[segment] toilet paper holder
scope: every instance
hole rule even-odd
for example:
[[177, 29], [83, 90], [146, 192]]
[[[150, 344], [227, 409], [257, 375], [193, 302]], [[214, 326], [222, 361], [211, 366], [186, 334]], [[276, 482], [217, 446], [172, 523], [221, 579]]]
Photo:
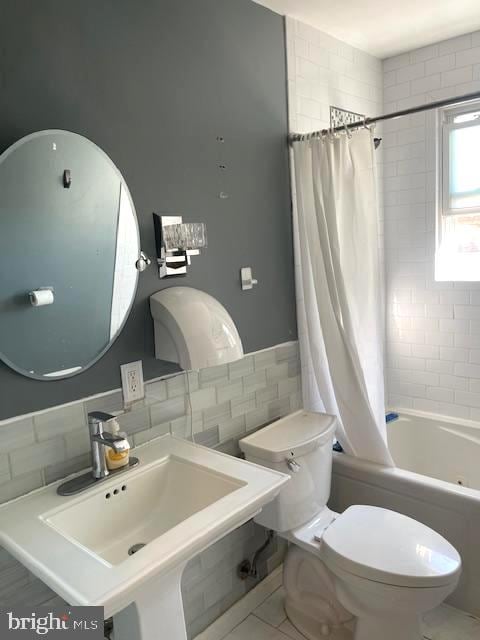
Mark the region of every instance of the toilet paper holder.
[[50, 286], [46, 287], [40, 287], [36, 289], [29, 292], [29, 296], [30, 304], [35, 307], [48, 305], [53, 304], [54, 300], [54, 288]]

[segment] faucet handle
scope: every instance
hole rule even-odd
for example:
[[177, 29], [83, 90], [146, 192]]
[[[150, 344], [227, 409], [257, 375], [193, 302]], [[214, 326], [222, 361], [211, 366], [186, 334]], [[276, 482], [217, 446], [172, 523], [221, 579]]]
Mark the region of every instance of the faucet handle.
[[125, 452], [130, 450], [130, 445], [128, 441], [125, 437], [112, 434], [104, 431], [101, 437], [102, 444], [112, 447], [116, 453]]
[[89, 421], [103, 422], [107, 422], [115, 418], [115, 416], [101, 411], [94, 411], [89, 413], [88, 412], [88, 417]]

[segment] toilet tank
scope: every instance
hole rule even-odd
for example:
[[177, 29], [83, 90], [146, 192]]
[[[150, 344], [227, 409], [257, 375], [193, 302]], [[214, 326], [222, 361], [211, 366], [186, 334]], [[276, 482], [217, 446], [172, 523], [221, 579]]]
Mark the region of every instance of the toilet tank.
[[336, 426], [336, 418], [331, 415], [300, 410], [272, 423], [240, 441], [239, 445], [248, 461], [289, 474], [291, 479], [282, 489], [278, 497], [271, 503], [265, 507], [255, 520], [264, 527], [280, 532], [285, 532], [296, 528], [306, 523], [323, 510], [329, 498], [330, 492], [333, 438]]

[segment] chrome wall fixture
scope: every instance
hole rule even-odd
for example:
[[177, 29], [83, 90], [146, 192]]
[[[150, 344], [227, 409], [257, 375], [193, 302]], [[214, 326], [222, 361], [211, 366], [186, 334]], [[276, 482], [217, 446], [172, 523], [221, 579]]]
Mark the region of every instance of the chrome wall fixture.
[[258, 280], [253, 277], [252, 267], [242, 267], [240, 271], [241, 284], [242, 290], [251, 290], [254, 286], [258, 284]]
[[138, 259], [135, 264], [137, 271], [142, 272], [146, 270], [151, 263], [151, 259], [145, 254], [146, 253], [142, 251], [140, 252], [140, 256]]
[[[330, 106], [330, 131], [334, 131], [344, 127], [345, 131], [347, 125], [355, 127], [360, 125], [363, 126], [366, 120], [366, 115], [347, 110], [334, 106]], [[375, 150], [380, 146], [382, 139], [375, 136], [374, 141]]]
[[361, 123], [365, 120], [366, 116], [365, 115], [350, 111], [334, 106], [330, 106], [330, 128], [333, 129], [337, 127], [342, 127], [346, 124]]
[[191, 256], [200, 254], [200, 249], [207, 248], [207, 232], [205, 223], [183, 223], [182, 216], [164, 216], [153, 213], [159, 277], [161, 278], [185, 275], [188, 267], [191, 263]]

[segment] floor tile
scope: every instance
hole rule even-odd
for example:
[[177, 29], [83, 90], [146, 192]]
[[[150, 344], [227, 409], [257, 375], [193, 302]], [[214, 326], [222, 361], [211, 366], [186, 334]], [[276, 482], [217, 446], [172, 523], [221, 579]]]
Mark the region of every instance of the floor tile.
[[297, 630], [289, 620], [287, 619], [277, 628], [281, 631], [286, 635], [293, 640], [305, 640], [305, 637], [297, 631]]
[[444, 605], [424, 615], [424, 622], [423, 631], [424, 637], [428, 640], [480, 640], [480, 620], [466, 613], [449, 606]]
[[[283, 602], [285, 595], [283, 587], [280, 587], [223, 640], [306, 640], [285, 616]], [[466, 613], [447, 605], [442, 605], [435, 610], [426, 614], [424, 618], [423, 631], [424, 640], [480, 640], [480, 620]]]
[[225, 640], [291, 640], [288, 636], [281, 632], [276, 628], [264, 622], [255, 616], [251, 615], [233, 630], [230, 634], [226, 636]]
[[284, 608], [285, 593], [283, 587], [280, 587], [256, 609], [253, 613], [263, 621], [273, 626], [278, 627], [286, 620], [286, 614]]

